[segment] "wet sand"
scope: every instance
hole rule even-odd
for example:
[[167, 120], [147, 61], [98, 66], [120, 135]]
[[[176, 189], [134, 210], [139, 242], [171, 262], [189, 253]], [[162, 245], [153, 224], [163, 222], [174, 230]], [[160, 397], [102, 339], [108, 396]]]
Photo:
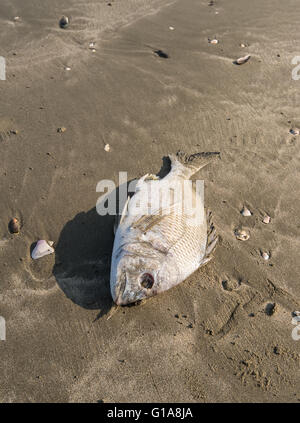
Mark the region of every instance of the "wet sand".
[[[216, 1], [212, 7], [205, 1], [190, 0], [164, 1], [100, 2], [55, 1], [29, 7], [20, 0], [4, 1], [0, 5], [0, 55], [6, 58], [7, 81], [0, 81], [0, 315], [6, 319], [7, 340], [0, 342], [0, 402], [156, 402], [262, 402], [299, 402], [299, 342], [292, 339], [292, 312], [300, 309], [299, 260], [300, 158], [299, 137], [289, 134], [291, 128], [300, 127], [299, 100], [300, 81], [292, 80], [292, 58], [299, 54], [298, 18], [300, 7], [297, 1]], [[177, 287], [140, 305], [118, 309], [108, 320], [113, 305], [109, 291], [109, 265], [113, 241], [113, 216], [100, 217], [96, 212], [97, 184], [102, 179], [113, 180], [117, 187], [119, 171], [127, 171], [129, 179], [160, 171], [165, 156], [180, 149], [188, 152], [221, 151], [221, 160], [200, 172], [197, 177], [205, 180], [205, 204], [212, 210], [220, 241], [212, 261]], [[38, 239], [54, 240], [55, 254], [35, 261], [30, 258], [31, 245]], [[10, 235], [6, 226], [14, 215], [23, 222], [20, 234]], [[247, 242], [236, 241], [234, 230], [241, 225], [251, 232]], [[70, 26], [64, 30], [59, 28], [58, 21], [62, 14], [72, 17]], [[232, 61], [249, 53], [252, 58], [243, 66], [235, 66]], [[252, 212], [253, 216], [243, 217], [239, 212], [245, 203]], [[267, 226], [261, 222], [265, 212], [272, 217]], [[270, 251], [270, 260], [264, 261], [260, 251]], [[154, 50], [166, 51], [168, 58], [159, 57]], [[208, 38], [218, 38], [219, 44], [208, 44]], [[95, 42], [95, 53], [89, 48], [89, 42]], [[273, 315], [269, 312], [271, 304], [276, 304]], [[107, 142], [111, 148], [108, 153], [103, 149]], [[58, 133], [58, 127], [66, 127], [66, 132]]]

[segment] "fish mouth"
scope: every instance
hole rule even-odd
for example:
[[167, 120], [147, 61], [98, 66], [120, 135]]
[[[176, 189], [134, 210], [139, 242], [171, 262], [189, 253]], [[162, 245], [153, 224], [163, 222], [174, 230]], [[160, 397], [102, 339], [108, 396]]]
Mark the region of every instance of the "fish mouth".
[[130, 291], [126, 290], [127, 283], [128, 281], [127, 276], [125, 271], [124, 271], [121, 278], [121, 282], [115, 294], [114, 299], [115, 304], [119, 306], [125, 306], [132, 305], [135, 303], [139, 303], [143, 298], [143, 290], [140, 290], [133, 295], [132, 296]]

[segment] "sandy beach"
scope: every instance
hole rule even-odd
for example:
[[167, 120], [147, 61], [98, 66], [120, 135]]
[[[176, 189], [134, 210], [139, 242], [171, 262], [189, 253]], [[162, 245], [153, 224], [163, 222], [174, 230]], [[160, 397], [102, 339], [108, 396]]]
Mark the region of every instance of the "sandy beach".
[[[293, 339], [293, 313], [300, 310], [299, 257], [300, 227], [300, 136], [289, 131], [300, 127], [299, 101], [300, 81], [292, 79], [293, 57], [300, 56], [298, 22], [300, 6], [298, 1], [220, 0], [179, 0], [43, 1], [2, 0], [0, 7], [0, 55], [6, 60], [6, 80], [0, 80], [0, 313], [6, 323], [6, 340], [0, 341], [0, 402], [300, 402], [300, 340]], [[200, 151], [221, 151], [221, 160], [200, 171], [197, 177], [205, 180], [205, 206], [211, 210], [220, 239], [212, 261], [176, 287], [139, 305], [119, 308], [113, 314], [109, 283], [114, 216], [98, 216], [95, 206], [101, 194], [96, 189], [98, 182], [105, 179], [119, 183], [119, 172], [127, 172], [129, 181], [149, 173], [157, 174], [168, 167], [166, 156], [179, 150], [194, 153]], [[30, 255], [35, 242], [40, 239], [54, 240], [55, 253], [34, 261]], [[20, 234], [9, 234], [7, 223], [15, 216], [21, 221]], [[235, 239], [236, 228], [248, 230], [250, 237], [246, 242]], [[70, 25], [63, 30], [58, 24], [62, 14], [70, 17]], [[240, 66], [233, 63], [238, 57], [252, 55], [248, 62]], [[245, 205], [253, 213], [246, 218], [240, 212]], [[266, 215], [271, 216], [270, 224], [262, 223]], [[264, 261], [263, 252], [268, 253], [270, 259]], [[167, 57], [162, 57], [154, 51], [165, 52]]]

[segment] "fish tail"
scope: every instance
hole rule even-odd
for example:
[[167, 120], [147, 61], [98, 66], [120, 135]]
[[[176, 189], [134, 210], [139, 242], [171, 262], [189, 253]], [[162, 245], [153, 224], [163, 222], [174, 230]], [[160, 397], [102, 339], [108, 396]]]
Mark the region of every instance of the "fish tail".
[[172, 167], [172, 171], [175, 170], [175, 171], [179, 170], [185, 177], [189, 177], [198, 171], [209, 163], [216, 158], [220, 157], [220, 152], [204, 152], [196, 153], [189, 155], [181, 151], [178, 151], [175, 156], [174, 154], [168, 155], [171, 161]]

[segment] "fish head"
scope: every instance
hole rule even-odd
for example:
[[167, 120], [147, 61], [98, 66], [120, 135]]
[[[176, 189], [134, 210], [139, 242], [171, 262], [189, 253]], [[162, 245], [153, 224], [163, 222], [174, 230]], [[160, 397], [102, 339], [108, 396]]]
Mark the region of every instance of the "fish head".
[[127, 255], [125, 254], [119, 261], [116, 267], [116, 271], [112, 272], [111, 277], [111, 292], [114, 302], [118, 305], [127, 305], [155, 295], [160, 291], [161, 282], [160, 273], [160, 265], [159, 260], [137, 256]]

